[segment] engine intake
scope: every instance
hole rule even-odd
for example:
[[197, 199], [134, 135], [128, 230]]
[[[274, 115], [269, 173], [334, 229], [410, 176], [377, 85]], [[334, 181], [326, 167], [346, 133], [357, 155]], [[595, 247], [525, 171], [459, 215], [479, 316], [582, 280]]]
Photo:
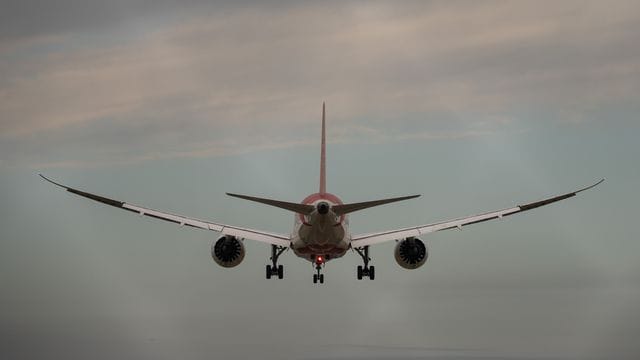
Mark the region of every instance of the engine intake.
[[245, 254], [245, 249], [242, 241], [232, 236], [223, 236], [211, 245], [211, 255], [214, 261], [221, 266], [229, 268], [234, 267], [240, 264], [244, 258]]
[[426, 245], [419, 239], [414, 237], [410, 237], [400, 241], [396, 245], [394, 253], [396, 262], [402, 267], [406, 269], [415, 269], [423, 265], [426, 261], [428, 257], [428, 250]]

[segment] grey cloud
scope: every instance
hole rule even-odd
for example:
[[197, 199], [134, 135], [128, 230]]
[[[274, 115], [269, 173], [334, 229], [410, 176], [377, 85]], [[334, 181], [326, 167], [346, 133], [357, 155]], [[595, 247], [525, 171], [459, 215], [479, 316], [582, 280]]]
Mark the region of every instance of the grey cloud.
[[116, 23], [123, 21], [135, 14], [140, 14], [145, 2], [114, 1], [106, 2], [68, 0], [60, 1], [31, 1], [9, 1], [3, 4], [3, 10], [0, 16], [0, 35], [5, 39], [15, 37], [24, 37], [55, 33], [65, 33], [73, 31], [81, 31], [93, 28], [107, 27], [112, 26]]
[[[50, 34], [63, 34], [72, 32], [97, 31], [116, 27], [126, 22], [141, 21], [146, 17], [156, 17], [183, 11], [197, 5], [211, 3], [203, 0], [188, 0], [184, 1], [166, 0], [131, 0], [97, 1], [65, 0], [57, 1], [35, 0], [27, 0], [25, 1], [8, 1], [3, 4], [3, 10], [0, 14], [0, 41], [15, 38], [20, 38]], [[217, 6], [223, 6], [225, 2], [218, 2]]]
[[[329, 118], [347, 129], [362, 129], [363, 121], [376, 130], [403, 129], [406, 134], [424, 133], [429, 138], [490, 131], [504, 127], [504, 119], [519, 119], [525, 111], [543, 108], [550, 118], [595, 121], [591, 114], [596, 107], [633, 107], [640, 92], [640, 50], [635, 46], [638, 18], [637, 4], [623, 1], [612, 6], [596, 2], [564, 2], [552, 7], [531, 3], [409, 3], [400, 7], [381, 2], [345, 4], [245, 7], [241, 5], [189, 3], [184, 11], [170, 14], [176, 4], [167, 0], [147, 11], [146, 2], [109, 5], [109, 10], [101, 11], [102, 5], [78, 5], [79, 17], [93, 19], [93, 12], [104, 13], [105, 34], [95, 43], [86, 43], [71, 34], [53, 38], [55, 49], [36, 43], [43, 56], [4, 49], [5, 61], [0, 61], [0, 133], [7, 141], [23, 142], [28, 134], [62, 131], [69, 135], [49, 137], [49, 146], [84, 142], [81, 136], [99, 136], [108, 146], [144, 160], [146, 151], [157, 153], [158, 139], [177, 140], [184, 144], [183, 155], [194, 149], [202, 153], [203, 134], [227, 134], [228, 140], [245, 130], [275, 141], [262, 147], [283, 143], [279, 132], [308, 127], [317, 118], [320, 101], [329, 101]], [[172, 21], [140, 22], [141, 35], [130, 37], [118, 32], [120, 25], [117, 14], [155, 18], [165, 16]], [[27, 5], [13, 13], [38, 14]], [[57, 4], [62, 8], [75, 8], [75, 2]], [[103, 132], [105, 121], [114, 129]], [[413, 114], [410, 118], [396, 114]]]

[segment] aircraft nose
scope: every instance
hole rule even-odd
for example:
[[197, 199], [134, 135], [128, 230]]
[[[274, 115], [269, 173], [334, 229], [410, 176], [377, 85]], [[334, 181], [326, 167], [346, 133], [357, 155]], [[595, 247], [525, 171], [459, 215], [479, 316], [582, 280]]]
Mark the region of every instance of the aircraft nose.
[[324, 215], [328, 213], [330, 207], [328, 203], [325, 202], [321, 202], [317, 204], [317, 207], [316, 207], [319, 214]]

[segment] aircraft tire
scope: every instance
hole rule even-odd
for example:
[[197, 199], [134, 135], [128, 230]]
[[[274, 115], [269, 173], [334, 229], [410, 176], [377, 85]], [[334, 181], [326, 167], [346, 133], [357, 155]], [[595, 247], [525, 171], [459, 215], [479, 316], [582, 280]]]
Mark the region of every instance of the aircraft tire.
[[375, 268], [374, 266], [370, 266], [369, 269], [369, 278], [370, 280], [374, 280], [375, 278]]
[[283, 269], [283, 265], [279, 265], [278, 268], [278, 277], [279, 279], [283, 279], [284, 271]]
[[357, 278], [358, 280], [362, 280], [363, 272], [362, 266], [358, 265], [357, 270]]
[[266, 279], [270, 279], [271, 277], [272, 272], [271, 271], [271, 267], [270, 265], [266, 265]]

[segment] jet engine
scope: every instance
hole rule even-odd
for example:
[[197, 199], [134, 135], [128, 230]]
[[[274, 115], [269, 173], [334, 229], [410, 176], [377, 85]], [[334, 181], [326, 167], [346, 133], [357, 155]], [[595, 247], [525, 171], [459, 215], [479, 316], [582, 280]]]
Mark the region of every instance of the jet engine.
[[396, 262], [402, 267], [406, 269], [415, 269], [423, 265], [426, 261], [428, 257], [428, 251], [427, 246], [419, 239], [414, 237], [410, 237], [400, 241], [396, 245], [394, 252]]
[[245, 255], [245, 249], [243, 243], [238, 238], [231, 236], [224, 236], [215, 241], [211, 246], [211, 255], [214, 261], [221, 266], [229, 268], [239, 265], [242, 261]]

